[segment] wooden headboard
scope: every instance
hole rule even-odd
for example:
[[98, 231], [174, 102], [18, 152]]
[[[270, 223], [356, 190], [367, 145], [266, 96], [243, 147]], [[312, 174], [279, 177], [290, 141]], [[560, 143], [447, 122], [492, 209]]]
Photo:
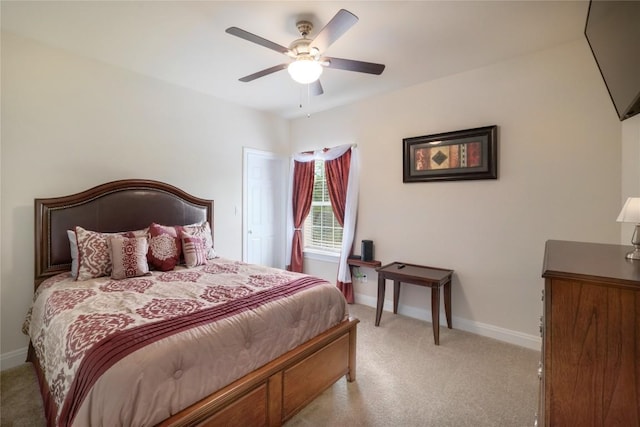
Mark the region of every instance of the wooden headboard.
[[166, 225], [182, 225], [191, 224], [207, 220], [214, 230], [213, 217], [214, 201], [195, 197], [178, 188], [165, 183], [150, 180], [130, 179], [110, 182], [73, 195], [43, 199], [35, 199], [35, 283], [37, 287], [42, 280], [59, 273], [70, 270], [71, 258], [69, 242], [66, 231], [78, 226], [95, 231], [106, 232], [131, 231], [147, 227], [153, 222]]

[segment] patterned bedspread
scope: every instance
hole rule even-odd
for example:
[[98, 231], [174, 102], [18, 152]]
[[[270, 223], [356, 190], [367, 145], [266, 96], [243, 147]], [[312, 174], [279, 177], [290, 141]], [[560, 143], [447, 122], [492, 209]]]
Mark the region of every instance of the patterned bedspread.
[[[88, 281], [74, 281], [67, 272], [49, 279], [38, 288], [23, 329], [30, 337], [56, 410], [55, 425], [139, 425], [154, 424], [284, 353], [343, 320], [348, 315], [344, 299], [335, 286], [319, 279], [295, 273], [218, 258], [203, 266], [189, 269], [183, 268], [125, 280], [114, 280], [105, 277]], [[183, 391], [172, 382], [172, 390], [158, 391], [167, 375], [183, 374], [185, 360], [192, 359], [199, 361], [190, 365], [190, 378], [204, 377], [197, 387], [184, 380]], [[114, 412], [114, 387], [120, 390], [128, 388], [116, 383], [133, 374], [135, 386], [130, 396], [121, 396], [122, 406]], [[136, 375], [140, 368], [126, 366], [127, 355], [130, 359], [153, 358], [153, 366], [146, 366], [144, 375]], [[149, 405], [137, 393], [155, 393]], [[145, 348], [154, 343], [150, 356], [144, 356]], [[296, 331], [276, 339], [279, 331]], [[238, 351], [238, 357], [228, 357], [227, 351]], [[111, 372], [104, 380], [105, 371], [123, 369], [120, 373]], [[265, 329], [265, 337], [259, 337], [257, 329]], [[200, 343], [206, 355], [198, 356]], [[215, 351], [220, 351], [220, 360], [215, 360]], [[252, 345], [263, 340], [262, 348]], [[301, 320], [307, 331], [300, 331]], [[329, 296], [319, 298], [319, 291]]]

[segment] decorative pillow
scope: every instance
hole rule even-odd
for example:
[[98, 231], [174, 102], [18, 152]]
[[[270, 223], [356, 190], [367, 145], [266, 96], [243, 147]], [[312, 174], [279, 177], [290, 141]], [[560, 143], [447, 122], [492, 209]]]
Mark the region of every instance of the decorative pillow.
[[184, 226], [182, 229], [191, 235], [202, 238], [204, 242], [206, 253], [206, 259], [212, 259], [218, 257], [213, 248], [213, 243], [212, 232], [208, 221], [204, 221], [203, 223]]
[[183, 231], [181, 234], [182, 244], [186, 267], [191, 268], [197, 266], [207, 264], [207, 249], [205, 239]]
[[181, 226], [165, 226], [154, 223], [149, 226], [149, 248], [147, 256], [149, 264], [161, 271], [168, 271], [173, 270], [180, 260], [181, 252], [181, 240], [179, 234], [182, 228]]
[[148, 242], [147, 237], [134, 237], [112, 236], [107, 239], [110, 252], [112, 267], [111, 277], [116, 280], [141, 276], [149, 273], [149, 267], [147, 262]]
[[148, 238], [149, 230], [148, 226], [147, 228], [142, 229], [138, 230], [130, 231], [122, 233], [123, 236], [131, 238], [136, 237], [141, 237]]
[[76, 239], [76, 235], [74, 230], [67, 230], [67, 234], [70, 245], [70, 252], [72, 260], [71, 267], [71, 274], [74, 279], [76, 279], [78, 275], [78, 248]]
[[76, 225], [75, 230], [78, 254], [78, 270], [76, 280], [81, 281], [103, 276], [107, 276], [111, 274], [111, 264], [109, 250], [107, 244], [107, 238], [118, 233], [101, 233], [87, 230]]

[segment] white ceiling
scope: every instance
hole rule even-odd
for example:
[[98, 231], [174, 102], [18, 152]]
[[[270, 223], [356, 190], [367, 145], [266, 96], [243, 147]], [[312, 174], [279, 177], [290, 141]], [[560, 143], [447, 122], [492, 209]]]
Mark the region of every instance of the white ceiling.
[[[300, 2], [286, 1], [199, 1], [49, 1], [39, 2], [2, 0], [2, 29], [78, 54], [243, 105], [291, 118], [345, 104], [371, 96], [443, 77], [582, 38], [589, 0], [567, 1], [355, 1], [347, 2], [313, 1]], [[294, 83], [284, 70], [248, 83], [239, 82], [238, 78], [287, 61], [287, 56], [225, 33], [226, 27], [235, 26], [284, 46], [299, 37], [294, 23], [303, 18], [314, 23], [313, 37], [343, 7], [359, 17], [359, 22], [326, 50], [329, 56], [386, 64], [386, 70], [379, 76], [326, 68], [321, 78], [324, 94], [307, 100], [304, 86]]]

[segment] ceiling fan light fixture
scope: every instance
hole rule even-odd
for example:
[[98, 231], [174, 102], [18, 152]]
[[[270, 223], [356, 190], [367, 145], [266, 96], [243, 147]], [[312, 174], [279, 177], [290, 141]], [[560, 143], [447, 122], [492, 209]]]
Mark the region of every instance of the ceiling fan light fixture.
[[323, 93], [322, 86], [318, 80], [325, 67], [369, 74], [379, 75], [385, 70], [385, 65], [341, 58], [334, 58], [323, 56], [327, 49], [358, 21], [358, 17], [344, 9], [340, 9], [335, 15], [314, 38], [308, 37], [314, 25], [308, 21], [298, 21], [296, 25], [301, 37], [291, 42], [288, 48], [259, 36], [236, 27], [227, 27], [227, 33], [285, 55], [290, 58], [287, 62], [268, 68], [240, 78], [240, 82], [249, 82], [287, 68], [292, 79], [301, 84], [309, 84], [314, 83], [310, 88], [314, 95], [319, 95]]
[[316, 81], [322, 73], [323, 69], [322, 65], [311, 57], [302, 57], [304, 58], [299, 58], [289, 64], [288, 71], [293, 80], [301, 84], [308, 84]]

